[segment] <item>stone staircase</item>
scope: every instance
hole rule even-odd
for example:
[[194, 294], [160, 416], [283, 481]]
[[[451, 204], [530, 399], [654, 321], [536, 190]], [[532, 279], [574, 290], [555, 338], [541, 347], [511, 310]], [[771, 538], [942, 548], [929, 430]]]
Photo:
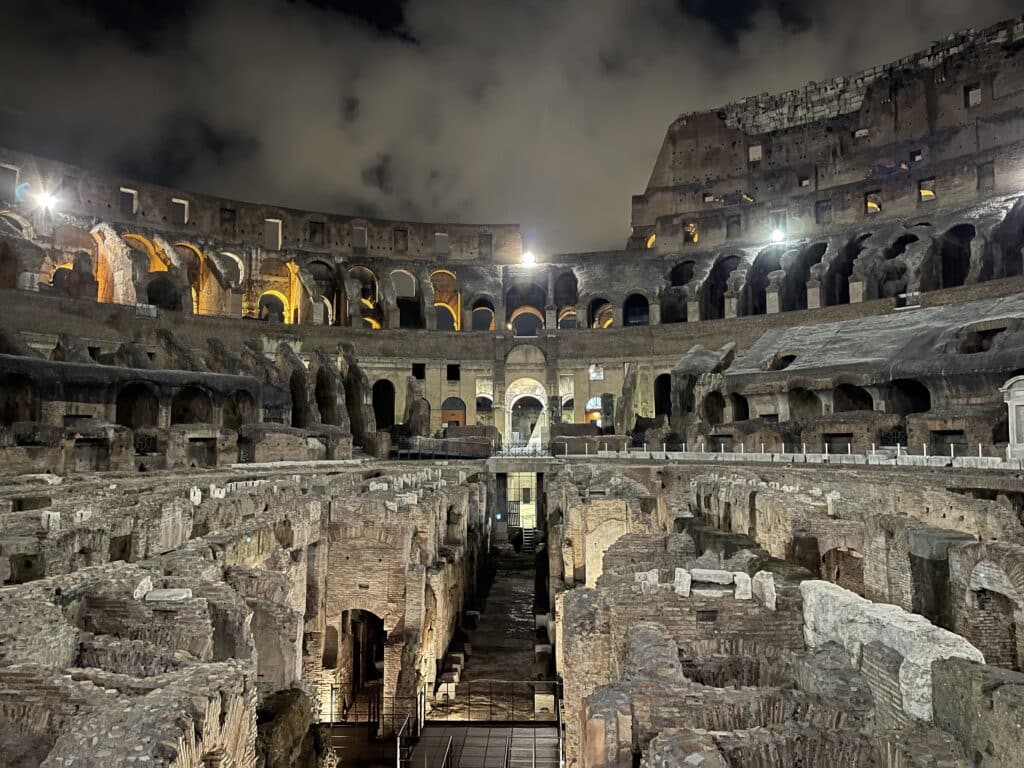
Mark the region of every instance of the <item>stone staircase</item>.
[[523, 542], [522, 549], [523, 553], [535, 553], [537, 548], [538, 534], [537, 530], [534, 528], [523, 528]]

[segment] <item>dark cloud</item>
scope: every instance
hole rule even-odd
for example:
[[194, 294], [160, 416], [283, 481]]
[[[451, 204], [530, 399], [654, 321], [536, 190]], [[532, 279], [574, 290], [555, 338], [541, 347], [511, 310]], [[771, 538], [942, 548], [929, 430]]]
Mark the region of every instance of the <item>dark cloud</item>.
[[986, 25], [1020, 11], [1016, 0], [862, 0], [713, 3], [681, 0], [416, 0], [389, 5], [378, 17], [353, 18], [356, 3], [219, 0], [183, 3], [186, 13], [154, 21], [142, 8], [122, 17], [91, 3], [55, 8], [52, 3], [9, 0], [5, 5], [6, 38], [0, 54], [3, 89], [0, 140], [22, 148], [208, 192], [301, 207], [430, 220], [520, 222], [539, 251], [620, 248], [628, 233], [630, 196], [643, 191], [666, 128], [677, 115], [762, 91], [785, 89], [895, 59], [959, 28]]

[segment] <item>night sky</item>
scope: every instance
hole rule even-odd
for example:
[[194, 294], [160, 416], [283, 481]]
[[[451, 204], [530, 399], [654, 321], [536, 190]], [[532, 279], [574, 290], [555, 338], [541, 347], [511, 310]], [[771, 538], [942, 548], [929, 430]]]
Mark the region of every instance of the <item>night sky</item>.
[[409, 0], [197, 0], [63, 3], [44, 0], [3, 0], [0, 52], [0, 144], [150, 181], [254, 201], [387, 218], [522, 224], [530, 246], [541, 253], [621, 248], [629, 232], [630, 195], [643, 192], [665, 130], [676, 116], [755, 93], [783, 90], [895, 59], [965, 26], [981, 27], [1022, 12], [1019, 0]]

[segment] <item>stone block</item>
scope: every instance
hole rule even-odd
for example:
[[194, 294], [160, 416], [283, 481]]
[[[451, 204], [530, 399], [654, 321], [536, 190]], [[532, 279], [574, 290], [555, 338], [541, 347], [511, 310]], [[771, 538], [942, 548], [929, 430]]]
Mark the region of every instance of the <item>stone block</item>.
[[733, 573], [728, 571], [698, 568], [690, 569], [691, 578], [695, 582], [699, 582], [726, 585], [732, 585], [734, 581]]
[[748, 600], [752, 599], [752, 582], [751, 578], [748, 574], [740, 572], [734, 573], [735, 594], [735, 598], [739, 600]]
[[690, 597], [692, 577], [686, 569], [676, 567], [674, 577], [673, 588], [676, 594], [685, 597]]
[[133, 590], [133, 599], [138, 600], [142, 599], [153, 590], [153, 582], [151, 576], [145, 576], [137, 583]]
[[191, 599], [193, 596], [192, 590], [188, 588], [174, 588], [170, 589], [152, 589], [145, 594], [144, 600], [147, 602], [180, 602]]
[[773, 573], [764, 571], [758, 571], [751, 580], [751, 587], [752, 595], [758, 599], [765, 607], [772, 611], [776, 610], [777, 599]]
[[659, 584], [659, 574], [657, 569], [653, 569], [645, 572], [638, 572], [634, 574], [635, 581], [639, 583], [653, 585]]

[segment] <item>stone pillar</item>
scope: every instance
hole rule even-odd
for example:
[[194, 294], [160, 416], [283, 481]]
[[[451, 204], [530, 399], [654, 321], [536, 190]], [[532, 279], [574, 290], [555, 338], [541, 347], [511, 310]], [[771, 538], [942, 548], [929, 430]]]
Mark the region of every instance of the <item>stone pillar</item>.
[[738, 300], [736, 296], [732, 296], [726, 295], [724, 302], [724, 318], [733, 318], [737, 317]]
[[695, 322], [700, 320], [700, 304], [698, 298], [692, 298], [687, 301], [687, 322]]
[[613, 315], [613, 327], [622, 327], [624, 322], [623, 309], [621, 304], [616, 305], [612, 305]]
[[228, 294], [227, 311], [227, 316], [234, 318], [242, 318], [242, 293], [233, 291]]
[[549, 305], [545, 307], [545, 329], [557, 329], [557, 308], [553, 305]]
[[816, 280], [809, 280], [806, 287], [807, 293], [807, 309], [817, 309], [821, 307], [821, 290], [820, 281]]
[[766, 291], [766, 314], [775, 314], [780, 312], [780, 293], [778, 289], [770, 289]]
[[660, 304], [656, 303], [651, 303], [649, 306], [649, 325], [656, 325], [661, 324], [660, 311]]
[[472, 308], [463, 307], [461, 314], [461, 330], [464, 332], [472, 332], [473, 328], [473, 312]]
[[1024, 376], [1017, 376], [1009, 380], [1001, 389], [1004, 400], [1007, 404], [1008, 410], [1009, 444], [1010, 454], [1012, 458], [1024, 458]]
[[864, 284], [862, 280], [858, 279], [851, 279], [848, 284], [849, 288], [849, 297], [850, 303], [861, 303], [864, 299]]

